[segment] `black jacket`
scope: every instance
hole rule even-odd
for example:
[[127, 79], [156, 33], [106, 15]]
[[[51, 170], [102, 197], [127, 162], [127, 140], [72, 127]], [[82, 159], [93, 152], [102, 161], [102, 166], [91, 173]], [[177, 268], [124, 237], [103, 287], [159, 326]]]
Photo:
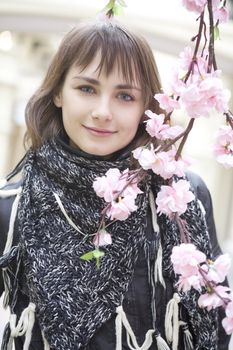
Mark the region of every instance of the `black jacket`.
[[[147, 274], [147, 264], [143, 252], [139, 256], [136, 267], [133, 280], [125, 297], [123, 305], [129, 321], [137, 337], [137, 340], [140, 345], [143, 343], [147, 330], [152, 328], [152, 321], [150, 301], [150, 291]], [[206, 217], [213, 249], [213, 254], [215, 258], [222, 253], [218, 243], [216, 235], [211, 198], [209, 192], [201, 178], [192, 173], [188, 173], [188, 177], [199, 199], [203, 204], [206, 211]], [[86, 350], [115, 350], [115, 315], [98, 330], [90, 342]], [[0, 199], [0, 256], [2, 255], [5, 245], [8, 226], [11, 209], [14, 197]], [[156, 293], [158, 322], [161, 334], [164, 338], [164, 329], [163, 325], [167, 302], [171, 299], [173, 294], [172, 281], [166, 280], [166, 291], [158, 289]], [[40, 330], [37, 321], [34, 327], [32, 340], [30, 350], [43, 350], [43, 345]], [[218, 350], [228, 350], [229, 339], [220, 323], [219, 339]], [[22, 293], [17, 304], [16, 312], [19, 316], [21, 312], [28, 304], [28, 297]], [[23, 350], [23, 339], [18, 338], [14, 341], [16, 350]], [[16, 226], [13, 245], [17, 244], [19, 237], [19, 233]], [[148, 236], [152, 233], [152, 227], [149, 219], [147, 231]], [[0, 296], [4, 290], [2, 278], [0, 276]], [[219, 309], [219, 323], [224, 315], [223, 311]], [[129, 349], [123, 336], [123, 349]], [[18, 185], [13, 184], [5, 187], [9, 189]], [[157, 350], [156, 345], [152, 344], [151, 350]], [[184, 349], [181, 343], [179, 349]]]

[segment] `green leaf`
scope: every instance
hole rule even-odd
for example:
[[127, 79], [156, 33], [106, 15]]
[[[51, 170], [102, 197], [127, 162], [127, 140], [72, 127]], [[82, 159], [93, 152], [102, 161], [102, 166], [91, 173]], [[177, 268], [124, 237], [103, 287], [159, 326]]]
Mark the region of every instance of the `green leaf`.
[[79, 258], [86, 261], [89, 261], [93, 259], [96, 259], [96, 267], [98, 270], [100, 266], [100, 262], [101, 256], [102, 258], [105, 254], [104, 252], [97, 249], [94, 250], [89, 252], [88, 252], [84, 254]]
[[123, 14], [123, 10], [122, 6], [115, 4], [113, 8], [113, 11], [114, 15], [119, 16], [121, 16]]
[[117, 2], [118, 2], [120, 6], [125, 7], [127, 7], [126, 2], [123, 0], [117, 0]]
[[214, 40], [216, 40], [220, 39], [220, 34], [219, 27], [218, 26], [214, 26]]
[[93, 256], [93, 257], [97, 258], [95, 259], [103, 257], [105, 254], [104, 252], [97, 249], [93, 251], [92, 250]]
[[94, 258], [94, 254], [92, 253], [95, 251], [91, 251], [89, 252], [88, 252], [84, 254], [80, 257], [80, 259], [88, 261], [92, 260]]
[[115, 3], [115, 0], [110, 0], [106, 6], [105, 5], [104, 10], [110, 10], [114, 7]]
[[96, 259], [96, 266], [97, 270], [99, 269], [100, 265], [100, 261], [101, 257], [105, 255], [105, 253], [97, 249], [93, 251], [93, 255]]

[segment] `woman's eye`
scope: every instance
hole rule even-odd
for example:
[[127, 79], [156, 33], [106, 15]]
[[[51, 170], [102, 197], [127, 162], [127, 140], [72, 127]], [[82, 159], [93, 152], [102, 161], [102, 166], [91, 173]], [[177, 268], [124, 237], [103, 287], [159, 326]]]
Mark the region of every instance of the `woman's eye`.
[[81, 86], [78, 88], [81, 92], [89, 94], [93, 94], [95, 91], [93, 87], [89, 86]]
[[120, 93], [119, 96], [119, 98], [123, 100], [124, 101], [129, 102], [134, 100], [134, 98], [130, 95], [126, 93]]

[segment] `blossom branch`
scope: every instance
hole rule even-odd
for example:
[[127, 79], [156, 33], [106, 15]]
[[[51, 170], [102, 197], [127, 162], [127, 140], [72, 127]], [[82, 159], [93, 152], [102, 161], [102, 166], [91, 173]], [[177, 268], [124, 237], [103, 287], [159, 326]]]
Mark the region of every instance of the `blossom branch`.
[[[214, 62], [216, 67], [215, 57], [214, 42], [214, 28], [213, 15], [212, 0], [208, 0], [207, 6], [208, 4], [209, 20], [209, 50], [208, 48], [209, 55], [207, 71], [209, 73], [211, 72]], [[214, 71], [215, 70], [218, 68], [214, 67]]]

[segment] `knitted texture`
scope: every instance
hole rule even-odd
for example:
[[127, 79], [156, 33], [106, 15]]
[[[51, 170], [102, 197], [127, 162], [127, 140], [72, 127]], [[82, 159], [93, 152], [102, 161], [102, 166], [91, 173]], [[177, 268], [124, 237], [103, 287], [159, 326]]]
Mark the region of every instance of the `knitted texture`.
[[[138, 196], [137, 203], [139, 209], [124, 221], [118, 221], [109, 226], [108, 232], [112, 234], [113, 244], [102, 248], [106, 254], [101, 260], [100, 269], [96, 268], [95, 261], [82, 261], [79, 256], [95, 248], [92, 243], [93, 235], [97, 230], [100, 220], [101, 211], [106, 205], [102, 199], [97, 196], [92, 187], [93, 180], [98, 176], [102, 176], [109, 168], [114, 167], [124, 170], [128, 165], [129, 159], [114, 162], [89, 160], [66, 151], [61, 144], [54, 141], [43, 146], [37, 152], [29, 152], [24, 171], [24, 181], [22, 187], [22, 195], [18, 212], [19, 229], [22, 233], [21, 238], [23, 249], [23, 259], [30, 300], [36, 304], [39, 322], [47, 340], [52, 348], [58, 350], [74, 350], [86, 345], [96, 330], [104, 322], [108, 320], [122, 302], [124, 294], [131, 280], [140, 245], [143, 240], [146, 221], [146, 212], [148, 204], [148, 191], [144, 188], [144, 193]], [[55, 199], [54, 192], [58, 195], [68, 215], [79, 228], [83, 234], [76, 231], [66, 220]]]
[[[112, 234], [113, 244], [102, 248], [106, 254], [101, 260], [100, 269], [96, 269], [95, 261], [84, 261], [80, 259], [81, 255], [93, 249], [92, 239], [100, 221], [101, 211], [105, 205], [104, 201], [95, 194], [92, 185], [94, 178], [101, 176], [110, 168], [126, 169], [129, 165], [129, 159], [122, 157], [113, 161], [91, 160], [73, 153], [56, 140], [42, 146], [39, 150], [28, 152], [24, 168], [24, 177], [17, 218], [18, 228], [21, 235], [19, 249], [25, 273], [28, 292], [30, 301], [36, 304], [36, 314], [41, 328], [52, 349], [61, 350], [77, 350], [86, 346], [97, 329], [114, 314], [117, 306], [121, 305], [132, 278], [139, 250], [146, 243], [145, 232], [150, 181], [140, 188], [145, 192], [137, 197], [138, 210], [125, 221], [117, 221], [108, 227], [108, 232]], [[217, 350], [217, 323], [215, 311], [209, 312], [197, 307], [198, 291], [192, 290], [186, 293], [180, 293], [182, 307], [188, 316], [188, 322], [194, 337], [195, 350]], [[162, 214], [158, 219], [163, 250], [163, 275], [173, 282], [175, 292], [177, 279], [174, 274], [170, 258], [172, 249], [176, 245], [180, 244], [179, 230], [176, 223]], [[188, 209], [182, 217], [187, 222], [190, 239], [199, 249], [211, 257], [211, 249], [205, 221], [197, 200], [189, 204]], [[55, 199], [54, 192], [58, 195], [68, 215], [82, 233], [78, 232], [68, 222]], [[153, 175], [151, 184], [154, 197], [158, 192], [163, 180]], [[158, 244], [154, 241], [152, 246], [148, 247], [148, 257], [154, 252], [156, 257]], [[10, 255], [0, 261], [4, 266], [12, 260]]]
[[[216, 310], [208, 311], [199, 307], [197, 302], [200, 295], [200, 293], [192, 288], [191, 290], [185, 293], [177, 291], [181, 299], [181, 303], [188, 315], [189, 324], [194, 335], [194, 340], [195, 350], [218, 350], [218, 339], [217, 312]], [[191, 243], [193, 243], [198, 249], [206, 254], [207, 258], [212, 258], [211, 252], [212, 248], [210, 244], [210, 239], [205, 219], [201, 210], [198, 200], [194, 200], [189, 203], [186, 212], [180, 217], [186, 222], [188, 235]], [[166, 215], [161, 215], [158, 220], [161, 232], [161, 236], [163, 249], [163, 274], [174, 281], [174, 287], [176, 288], [177, 277], [174, 273], [170, 257], [172, 252], [172, 248], [181, 243], [180, 236], [177, 232], [179, 231], [176, 222], [169, 219]], [[153, 181], [154, 187], [154, 191], [157, 192], [160, 187], [158, 182]]]

